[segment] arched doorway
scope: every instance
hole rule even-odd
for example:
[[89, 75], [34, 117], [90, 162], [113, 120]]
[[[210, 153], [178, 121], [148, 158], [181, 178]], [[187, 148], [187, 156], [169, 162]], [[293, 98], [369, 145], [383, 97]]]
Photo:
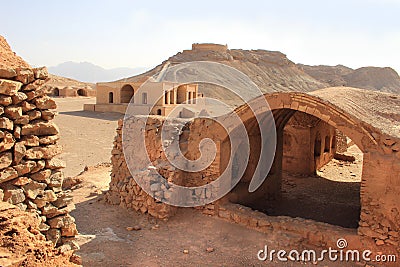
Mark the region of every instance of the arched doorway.
[[59, 89], [58, 88], [54, 88], [53, 93], [54, 96], [59, 96], [60, 94], [59, 93]]
[[75, 92], [77, 92], [78, 96], [86, 96], [87, 95], [85, 90], [83, 89], [79, 89]]
[[121, 88], [120, 95], [120, 102], [123, 103], [129, 103], [131, 100], [132, 99], [132, 102], [134, 102], [134, 98], [133, 100], [132, 98], [134, 95], [134, 90], [132, 86], [128, 84], [126, 84]]
[[[232, 202], [244, 205], [271, 215], [283, 215], [311, 219], [350, 228], [357, 228], [359, 224], [362, 201], [360, 191], [361, 184], [367, 182], [363, 178], [366, 174], [363, 154], [370, 149], [377, 149], [373, 139], [365, 133], [370, 132], [362, 128], [360, 123], [341, 110], [313, 96], [302, 94], [303, 99], [299, 98], [300, 93], [281, 93], [281, 98], [269, 95], [265, 96], [271, 107], [273, 113], [277, 131], [277, 146], [273, 165], [263, 185], [253, 193], [240, 189], [247, 188], [259, 158], [260, 130], [256, 123], [254, 115], [243, 107], [238, 108], [238, 113], [245, 123], [249, 135], [251, 150], [248, 168], [238, 184], [227, 197]], [[340, 167], [348, 163], [336, 161], [331, 167], [337, 171], [334, 177], [329, 177], [329, 170], [323, 167], [331, 162], [334, 155], [336, 143], [336, 137], [330, 134], [336, 129], [351, 137], [355, 144], [353, 153], [360, 155], [358, 163], [359, 168], [357, 173], [349, 171], [341, 173]], [[296, 176], [291, 173], [286, 173], [283, 168], [284, 154], [284, 145], [290, 144], [292, 150], [295, 148], [294, 143], [306, 140], [309, 145], [307, 149], [297, 151], [299, 162], [311, 162], [318, 158], [318, 162], [314, 163], [314, 174]], [[309, 117], [319, 127], [307, 129], [308, 135], [303, 136], [301, 132], [284, 134], [289, 121], [295, 114], [302, 114]], [[291, 151], [293, 157], [296, 158], [296, 151]], [[296, 102], [293, 109], [290, 101]], [[282, 107], [282, 101], [288, 101], [283, 105], [288, 108]], [[298, 104], [304, 99], [303, 106]], [[312, 100], [312, 109], [308, 108]], [[288, 193], [291, 199], [287, 199]], [[353, 127], [357, 124], [359, 128]]]
[[182, 85], [177, 88], [177, 104], [181, 104], [185, 102], [186, 100], [187, 102], [187, 91], [186, 86]]
[[109, 96], [108, 94], [109, 98], [108, 102], [110, 103], [114, 103], [114, 96], [113, 92], [109, 92]]
[[78, 96], [86, 96], [87, 95], [85, 90], [83, 89], [78, 89], [77, 92]]
[[162, 113], [161, 109], [157, 109], [157, 115], [162, 115]]

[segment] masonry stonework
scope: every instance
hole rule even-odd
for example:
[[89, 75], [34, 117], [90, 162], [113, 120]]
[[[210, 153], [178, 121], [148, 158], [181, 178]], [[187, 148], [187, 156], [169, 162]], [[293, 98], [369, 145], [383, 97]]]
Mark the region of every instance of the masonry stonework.
[[46, 95], [46, 89], [44, 85], [48, 75], [47, 68], [16, 68], [0, 67], [0, 199], [15, 205], [21, 209], [33, 213], [41, 220], [40, 231], [55, 245], [68, 245], [77, 232], [74, 218], [68, 214], [74, 207], [71, 197], [62, 190], [64, 162], [54, 157], [61, 153], [62, 147], [58, 144], [59, 136], [59, 129], [52, 121], [56, 113], [56, 102]]

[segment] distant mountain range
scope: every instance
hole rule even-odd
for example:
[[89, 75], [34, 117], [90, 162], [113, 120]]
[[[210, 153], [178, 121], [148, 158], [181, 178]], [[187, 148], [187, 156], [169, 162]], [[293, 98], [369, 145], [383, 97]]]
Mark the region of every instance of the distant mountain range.
[[84, 82], [94, 83], [99, 82], [105, 82], [112, 81], [138, 74], [139, 74], [146, 70], [144, 67], [130, 68], [125, 67], [109, 69], [105, 69], [99, 66], [93, 64], [89, 62], [76, 62], [69, 61], [60, 64], [56, 66], [49, 67], [48, 69], [50, 73], [56, 75], [73, 79]]

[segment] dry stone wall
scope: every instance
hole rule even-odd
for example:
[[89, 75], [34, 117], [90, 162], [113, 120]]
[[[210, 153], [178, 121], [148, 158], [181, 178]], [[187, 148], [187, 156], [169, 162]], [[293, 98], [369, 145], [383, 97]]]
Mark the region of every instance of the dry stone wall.
[[[165, 125], [165, 117], [157, 116], [143, 117], [137, 116], [125, 121], [127, 129], [134, 129], [138, 132], [145, 132], [146, 146], [146, 152], [151, 162], [152, 167], [139, 156], [140, 143], [135, 135], [124, 140], [128, 142], [126, 149], [132, 146], [133, 153], [128, 157], [134, 157], [135, 171], [131, 173], [127, 165], [122, 144], [122, 134], [123, 120], [119, 122], [112, 152], [112, 170], [110, 188], [106, 195], [106, 199], [109, 203], [118, 205], [144, 213], [148, 213], [157, 218], [166, 218], [176, 213], [176, 207], [167, 205], [162, 202], [172, 200], [175, 190], [180, 190], [175, 185], [191, 187], [204, 185], [216, 179], [220, 172], [220, 153], [218, 143], [216, 158], [207, 168], [199, 172], [186, 172], [178, 169], [169, 163], [164, 152], [161, 137], [161, 127], [165, 133], [164, 146], [168, 147], [165, 143], [179, 142], [181, 151], [185, 157], [193, 160], [198, 158], [201, 152], [187, 148], [192, 147], [198, 147], [199, 141], [209, 133], [206, 129], [213, 129], [220, 126], [211, 124], [206, 118], [193, 121], [178, 119]], [[204, 203], [221, 189], [217, 183], [212, 189], [198, 188], [190, 191], [190, 200]], [[135, 182], [140, 180], [150, 184], [150, 194], [147, 193]], [[158, 173], [165, 177], [160, 180]], [[179, 127], [183, 131], [177, 131]], [[157, 201], [155, 197], [162, 201]]]
[[45, 234], [47, 239], [52, 241], [56, 245], [70, 242], [77, 232], [73, 217], [68, 214], [74, 207], [70, 196], [62, 190], [64, 162], [54, 157], [62, 152], [61, 146], [57, 144], [59, 137], [59, 129], [52, 121], [56, 113], [56, 102], [46, 95], [45, 82], [48, 77], [47, 68], [16, 68], [0, 67], [0, 200], [8, 202], [17, 206], [22, 210], [32, 212], [40, 219], [40, 231]]

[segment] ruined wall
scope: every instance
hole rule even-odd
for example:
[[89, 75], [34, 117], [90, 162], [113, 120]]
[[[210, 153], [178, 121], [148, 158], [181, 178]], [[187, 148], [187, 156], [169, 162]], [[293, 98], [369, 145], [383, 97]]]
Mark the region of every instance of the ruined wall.
[[[302, 112], [296, 112], [288, 122], [284, 129], [283, 159], [282, 166], [283, 170], [292, 173], [307, 175], [314, 174], [316, 170], [320, 168], [329, 162], [333, 158], [336, 151], [335, 138], [335, 130], [333, 127], [317, 118]], [[315, 150], [316, 140], [317, 136], [319, 139], [319, 146], [317, 156]]]
[[65, 166], [64, 162], [54, 158], [57, 154], [61, 153], [61, 146], [57, 144], [59, 137], [59, 129], [52, 121], [56, 113], [56, 103], [46, 95], [46, 88], [43, 86], [48, 75], [47, 68], [11, 68], [0, 66], [0, 200], [6, 201], [34, 214], [40, 219], [40, 231], [46, 235], [47, 239], [58, 245], [68, 242], [77, 232], [73, 217], [68, 214], [73, 208], [72, 199], [62, 190], [63, 176], [62, 170]]
[[[164, 125], [165, 121], [165, 117], [157, 116], [151, 116], [147, 119], [139, 116], [124, 122], [130, 124], [126, 127], [132, 129], [136, 126], [139, 131], [145, 132], [146, 142], [146, 151], [153, 166], [144, 165], [140, 167], [143, 162], [139, 157], [135, 160], [138, 170], [131, 174], [127, 166], [122, 145], [122, 134], [123, 120], [119, 121], [111, 159], [112, 163], [112, 168], [110, 188], [106, 195], [106, 200], [112, 204], [118, 205], [144, 213], [148, 213], [153, 216], [161, 219], [171, 216], [176, 212], [176, 208], [162, 203], [152, 198], [156, 196], [164, 200], [170, 199], [172, 193], [175, 189], [172, 184], [192, 187], [206, 184], [218, 177], [221, 171], [220, 156], [220, 146], [217, 142], [217, 152], [215, 160], [205, 169], [199, 172], [187, 172], [179, 170], [168, 162], [165, 155], [161, 140], [161, 128], [163, 127], [169, 137], [164, 142], [179, 142], [182, 153], [189, 159], [194, 160], [198, 158], [200, 154], [199, 149], [192, 149], [198, 147], [199, 141], [206, 137], [209, 137], [207, 129], [218, 129], [222, 126], [213, 125], [211, 121], [204, 119], [193, 121], [178, 119], [167, 126]], [[215, 192], [203, 190], [193, 190], [192, 195], [194, 200], [198, 200], [205, 201], [206, 198], [211, 196]], [[151, 192], [149, 196], [134, 180], [146, 178], [151, 186]], [[141, 149], [137, 139], [128, 141], [135, 145], [135, 151]], [[160, 173], [166, 180], [161, 182], [156, 178], [156, 172]], [[177, 132], [177, 127], [182, 127], [182, 132]], [[164, 188], [168, 188], [168, 190], [163, 192]], [[224, 133], [221, 131], [215, 131], [218, 133]], [[213, 136], [214, 140], [218, 139]]]
[[[334, 127], [351, 137], [364, 153], [364, 158], [361, 187], [361, 217], [359, 223], [358, 233], [380, 244], [399, 245], [400, 225], [400, 208], [399, 204], [400, 186], [400, 142], [398, 138], [386, 135], [364, 122], [357, 120], [329, 104], [311, 96], [298, 93], [290, 94], [278, 94], [266, 95], [271, 108], [282, 109], [290, 106], [292, 110], [298, 110], [314, 116]], [[226, 135], [219, 130], [217, 124], [203, 120], [196, 120], [185, 127], [182, 133], [176, 133], [174, 140], [180, 140], [182, 150], [189, 158], [194, 157], [198, 154], [197, 145], [200, 140], [208, 137], [215, 141], [219, 150], [217, 157], [219, 162], [214, 162], [205, 172], [192, 174], [179, 171], [167, 164], [162, 152], [161, 139], [157, 134], [164, 118], [155, 116], [149, 121], [150, 127], [137, 126], [138, 123], [144, 124], [138, 120], [132, 123], [131, 127], [138, 127], [145, 132], [149, 139], [148, 149], [155, 167], [168, 180], [191, 186], [208, 183], [222, 171], [226, 165], [225, 141]], [[112, 157], [113, 165], [112, 180], [107, 198], [109, 202], [151, 214], [156, 217], [163, 218], [172, 215], [175, 208], [156, 202], [137, 186], [127, 168], [122, 151], [121, 142], [121, 122], [119, 126]], [[224, 216], [224, 209], [219, 215], [218, 202], [203, 206], [203, 212], [212, 215]], [[244, 108], [236, 110], [241, 118], [246, 121], [250, 120], [253, 115]], [[152, 176], [152, 172], [144, 167], [142, 171], [134, 174], [143, 177]], [[203, 198], [210, 192], [194, 191], [192, 197]], [[321, 151], [325, 149], [324, 143], [325, 135], [321, 133]], [[163, 184], [153, 186], [155, 191], [150, 194], [155, 195]], [[328, 138], [331, 145], [329, 149], [333, 149], [333, 139]], [[326, 133], [333, 134], [330, 127]], [[165, 194], [163, 198], [169, 198]]]
[[[111, 160], [112, 164], [112, 169], [110, 187], [106, 195], [106, 199], [109, 203], [144, 213], [148, 213], [153, 216], [161, 219], [169, 217], [175, 213], [176, 208], [162, 203], [157, 203], [153, 197], [161, 189], [161, 184], [154, 183], [154, 187], [153, 195], [149, 195], [137, 184], [135, 180], [153, 176], [152, 169], [146, 168], [131, 174], [126, 163], [124, 156], [122, 144], [122, 133], [123, 121], [119, 119], [116, 138], [115, 137]], [[165, 156], [162, 152], [160, 137], [157, 133], [163, 122], [162, 119], [153, 118], [147, 121], [147, 126], [146, 137], [152, 145], [148, 149], [150, 157], [155, 165], [158, 161], [166, 161]], [[166, 179], [179, 184], [179, 174], [173, 166], [167, 165], [159, 170]], [[143, 130], [146, 126], [146, 119], [142, 124]]]
[[380, 244], [385, 243], [400, 247], [400, 203], [399, 199], [400, 191], [400, 143], [389, 138], [381, 140], [380, 144], [385, 150], [385, 154], [375, 152], [365, 153], [364, 157], [363, 174], [361, 184], [361, 211], [358, 232], [362, 235], [372, 237]]
[[[336, 146], [332, 144], [334, 144], [335, 132], [335, 128], [331, 126], [323, 121], [320, 121], [315, 127], [311, 128], [311, 135], [310, 140], [311, 138], [312, 157], [312, 170], [314, 171], [319, 169], [325, 165], [332, 160], [336, 152]], [[320, 147], [316, 146], [318, 142], [318, 137], [320, 142]]]

